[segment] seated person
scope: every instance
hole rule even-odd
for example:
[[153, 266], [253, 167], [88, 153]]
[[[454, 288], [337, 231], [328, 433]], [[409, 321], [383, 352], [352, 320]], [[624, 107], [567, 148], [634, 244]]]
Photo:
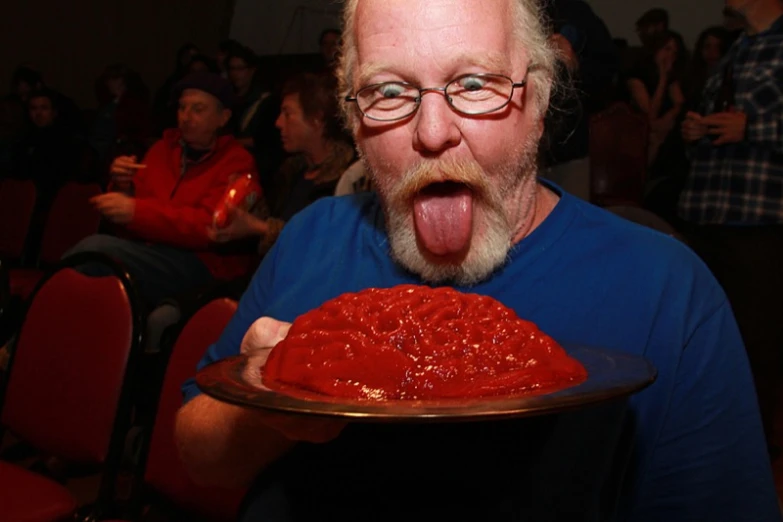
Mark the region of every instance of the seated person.
[[79, 252], [103, 252], [120, 260], [134, 279], [146, 304], [151, 310], [160, 300], [210, 283], [213, 279], [228, 280], [243, 276], [253, 268], [254, 256], [244, 253], [223, 253], [208, 239], [207, 230], [212, 221], [214, 209], [222, 197], [233, 173], [255, 172], [253, 159], [233, 137], [218, 134], [230, 118], [234, 98], [230, 84], [218, 75], [207, 73], [188, 76], [176, 85], [174, 93], [179, 98], [178, 129], [167, 130], [162, 139], [152, 146], [140, 165], [134, 157], [118, 157], [110, 167], [113, 180], [109, 193], [94, 198], [94, 204], [107, 220], [117, 226], [118, 237], [102, 235], [88, 237], [74, 247], [67, 255]]
[[72, 99], [62, 93], [51, 88], [45, 83], [41, 73], [22, 64], [14, 71], [11, 83], [11, 93], [5, 98], [15, 103], [23, 110], [27, 109], [30, 93], [38, 91], [47, 91], [53, 98], [57, 107], [59, 124], [73, 134], [84, 136], [85, 132], [84, 123], [80, 109]]
[[98, 162], [102, 167], [102, 173], [107, 171], [113, 158], [120, 155], [141, 155], [150, 147], [153, 127], [148, 91], [139, 74], [122, 64], [112, 64], [106, 68], [96, 82], [95, 87], [98, 104], [98, 109], [88, 136], [89, 143], [96, 153]]
[[340, 74], [346, 117], [377, 191], [317, 201], [291, 219], [266, 257], [221, 338], [209, 348], [200, 365], [273, 345], [285, 335], [287, 323], [343, 293], [410, 283], [449, 287], [494, 297], [564, 345], [593, 346], [648, 359], [657, 370], [657, 381], [630, 398], [537, 417], [456, 424], [344, 422], [334, 418], [269, 412], [225, 403], [200, 392], [193, 379], [184, 384], [185, 404], [178, 413], [175, 434], [183, 462], [198, 483], [250, 487], [238, 520], [278, 522], [323, 520], [358, 521], [647, 521], [777, 522], [781, 519], [747, 358], [726, 294], [696, 255], [677, 240], [624, 220], [537, 179], [539, 147], [556, 65], [537, 1], [494, 1], [363, 0], [345, 2], [343, 59]]
[[281, 133], [283, 147], [287, 153], [294, 154], [281, 165], [272, 194], [266, 194], [266, 204], [257, 205], [256, 213], [252, 214], [233, 208], [231, 221], [227, 227], [220, 229], [213, 227], [209, 233], [213, 241], [220, 243], [251, 237], [260, 237], [259, 252], [263, 255], [275, 241], [284, 225], [295, 214], [319, 198], [333, 195], [338, 181], [345, 170], [354, 161], [354, 150], [342, 129], [336, 102], [333, 81], [330, 77], [308, 73], [303, 73], [292, 78], [283, 86], [281, 111], [276, 123]]
[[35, 259], [39, 253], [40, 243], [50, 209], [60, 189], [69, 182], [81, 182], [98, 181], [92, 178], [90, 170], [82, 167], [82, 159], [87, 157], [89, 148], [86, 141], [60, 120], [58, 101], [59, 97], [54, 92], [45, 89], [31, 92], [28, 98], [28, 113], [31, 125], [20, 141], [16, 143], [12, 150], [9, 169], [9, 175], [18, 179], [32, 180], [35, 184], [37, 193], [35, 209], [28, 234], [28, 255], [30, 259]]
[[271, 93], [268, 87], [269, 81], [257, 68], [258, 57], [248, 48], [240, 46], [235, 48], [227, 55], [226, 62], [228, 66], [228, 79], [232, 83], [237, 100], [229, 127], [235, 138], [253, 154], [257, 165], [260, 183], [265, 190], [269, 190], [274, 176], [283, 161], [284, 153], [280, 143], [280, 134], [274, 123], [279, 113], [280, 99]]
[[79, 166], [86, 147], [86, 142], [60, 122], [56, 95], [49, 90], [31, 91], [28, 100], [28, 114], [32, 125], [14, 148], [11, 156], [10, 175], [18, 179], [28, 179], [35, 182], [39, 200], [50, 203], [61, 186], [70, 181], [87, 181], [80, 178]]

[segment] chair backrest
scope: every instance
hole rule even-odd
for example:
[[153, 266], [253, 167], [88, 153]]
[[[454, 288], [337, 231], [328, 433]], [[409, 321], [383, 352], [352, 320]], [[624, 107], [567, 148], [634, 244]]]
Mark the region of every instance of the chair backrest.
[[23, 257], [26, 242], [36, 202], [36, 189], [34, 183], [28, 180], [24, 181], [3, 178], [0, 182], [0, 256], [9, 259], [18, 260]]
[[47, 218], [41, 242], [40, 261], [46, 265], [53, 265], [59, 261], [63, 254], [85, 237], [98, 233], [101, 222], [101, 215], [88, 200], [102, 193], [100, 186], [96, 184], [88, 184], [68, 183], [61, 188], [53, 202]]
[[149, 488], [159, 496], [183, 510], [198, 514], [206, 520], [221, 521], [235, 520], [244, 491], [199, 487], [191, 481], [179, 459], [174, 440], [174, 427], [176, 414], [182, 403], [181, 386], [184, 381], [195, 374], [197, 364], [209, 346], [217, 340], [238, 307], [236, 301], [226, 298], [220, 298], [211, 301], [196, 312], [185, 324], [175, 341], [164, 377], [146, 465], [145, 482]]
[[646, 116], [635, 111], [627, 103], [618, 103], [591, 117], [590, 122], [589, 152], [591, 185], [590, 201], [600, 206], [632, 204], [641, 204], [646, 179], [649, 133], [649, 124]]
[[32, 297], [13, 348], [2, 400], [2, 424], [19, 437], [45, 452], [77, 463], [100, 463], [110, 467], [119, 463], [124, 435], [130, 424], [131, 397], [127, 379], [137, 364], [142, 327], [136, 298], [129, 279], [117, 268], [116, 275], [90, 278], [74, 269], [85, 256], [74, 256], [43, 281]]

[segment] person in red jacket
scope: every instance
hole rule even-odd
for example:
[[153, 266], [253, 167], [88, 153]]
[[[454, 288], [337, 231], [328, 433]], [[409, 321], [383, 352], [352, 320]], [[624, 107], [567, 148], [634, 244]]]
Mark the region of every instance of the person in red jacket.
[[93, 198], [93, 203], [106, 219], [117, 227], [117, 236], [101, 234], [87, 237], [65, 255], [81, 252], [99, 252], [107, 254], [121, 262], [132, 276], [145, 303], [151, 309], [162, 300], [209, 284], [213, 279], [230, 280], [244, 275], [253, 268], [254, 260], [251, 254], [233, 254], [222, 252], [208, 239], [207, 230], [212, 223], [214, 209], [222, 197], [233, 175], [255, 171], [254, 159], [233, 137], [220, 135], [219, 131], [230, 120], [233, 98], [232, 88], [228, 81], [213, 73], [198, 73], [187, 77], [174, 87], [173, 95], [179, 98], [178, 129], [167, 130], [161, 139], [151, 147], [141, 163], [132, 156], [120, 156], [112, 162], [110, 192]]

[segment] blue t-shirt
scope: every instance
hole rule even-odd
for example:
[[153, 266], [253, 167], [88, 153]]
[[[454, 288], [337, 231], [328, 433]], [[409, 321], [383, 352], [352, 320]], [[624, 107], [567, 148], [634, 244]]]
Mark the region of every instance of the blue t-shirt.
[[[529, 419], [465, 424], [400, 425], [350, 424], [336, 440], [327, 444], [302, 444], [262, 473], [247, 497], [243, 520], [285, 521], [312, 520], [576, 520], [686, 521], [781, 521], [751, 376], [739, 332], [724, 293], [700, 260], [679, 241], [621, 219], [562, 192], [560, 201], [542, 224], [511, 250], [507, 264], [481, 284], [463, 290], [493, 296], [563, 344], [594, 346], [646, 356], [659, 371], [656, 383], [625, 401], [617, 401], [580, 411]], [[383, 224], [383, 213], [373, 193], [319, 200], [291, 220], [256, 274], [227, 329], [198, 366], [238, 353], [245, 331], [261, 315], [288, 321], [345, 292], [420, 281], [393, 262]], [[200, 393], [191, 379], [183, 386], [186, 401]]]

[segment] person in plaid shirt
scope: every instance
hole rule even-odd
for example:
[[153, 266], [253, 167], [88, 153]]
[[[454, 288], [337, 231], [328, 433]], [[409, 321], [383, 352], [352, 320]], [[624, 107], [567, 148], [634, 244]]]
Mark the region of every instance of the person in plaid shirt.
[[[783, 346], [783, 2], [779, 0], [726, 0], [727, 7], [747, 19], [747, 30], [734, 44], [706, 84], [703, 99], [703, 115], [691, 112], [687, 114], [682, 127], [683, 139], [691, 144], [691, 171], [680, 199], [679, 211], [687, 226], [686, 234], [691, 245], [707, 264], [721, 283], [731, 303], [741, 330], [753, 371], [768, 444], [775, 455], [773, 427], [781, 373]], [[718, 107], [726, 91], [726, 77], [733, 77], [733, 108]]]

